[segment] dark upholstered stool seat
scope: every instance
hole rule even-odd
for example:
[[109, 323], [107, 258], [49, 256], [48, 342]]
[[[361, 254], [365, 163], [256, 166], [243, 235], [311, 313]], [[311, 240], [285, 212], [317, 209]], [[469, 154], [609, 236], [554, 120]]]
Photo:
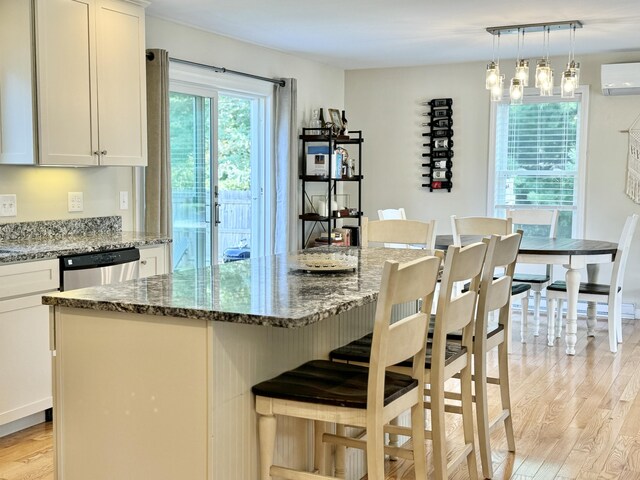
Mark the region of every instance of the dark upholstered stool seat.
[[[579, 294], [587, 294], [608, 295], [610, 290], [610, 286], [606, 284], [584, 283], [580, 283], [579, 288]], [[566, 291], [566, 281], [556, 281], [547, 287], [548, 290], [555, 291]], [[618, 291], [622, 290], [619, 286]]]
[[[527, 284], [512, 284], [511, 293], [512, 296], [520, 294], [531, 289], [531, 286]], [[463, 292], [469, 291], [470, 283], [466, 283], [463, 288]]]
[[[252, 391], [255, 395], [288, 400], [356, 408], [367, 409], [367, 392], [369, 369], [361, 366], [320, 360], [315, 360], [306, 363], [295, 369], [286, 372], [276, 377], [253, 386]], [[406, 375], [391, 372], [387, 372], [385, 379], [384, 405], [388, 404], [399, 398], [417, 386], [418, 381]]]
[[[369, 363], [372, 340], [372, 334], [369, 334], [344, 346], [331, 351], [329, 355], [331, 360], [336, 360], [344, 362], [350, 362]], [[447, 342], [445, 356], [445, 366], [466, 354], [467, 349], [459, 344]], [[430, 340], [427, 345], [425, 364], [427, 370], [431, 368], [432, 347]], [[408, 360], [397, 365], [407, 367], [412, 367], [412, 362]]]
[[513, 278], [513, 282], [539, 283], [544, 283], [550, 281], [550, 276], [542, 274], [532, 274], [516, 273]]

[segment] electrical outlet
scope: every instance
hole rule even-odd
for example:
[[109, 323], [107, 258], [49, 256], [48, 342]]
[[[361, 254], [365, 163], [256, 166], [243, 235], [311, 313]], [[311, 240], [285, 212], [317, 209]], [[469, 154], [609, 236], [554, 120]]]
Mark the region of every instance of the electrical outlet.
[[129, 198], [128, 191], [120, 191], [119, 194], [119, 201], [120, 209], [123, 210], [128, 210], [129, 206]]
[[0, 196], [0, 217], [8, 217], [17, 216], [17, 199], [15, 194], [5, 194]]
[[83, 192], [68, 192], [68, 212], [83, 212]]

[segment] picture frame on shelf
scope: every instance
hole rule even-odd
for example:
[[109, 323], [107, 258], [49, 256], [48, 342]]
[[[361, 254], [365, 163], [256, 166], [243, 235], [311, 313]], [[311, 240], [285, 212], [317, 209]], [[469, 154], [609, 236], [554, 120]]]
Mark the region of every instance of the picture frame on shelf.
[[343, 128], [342, 121], [340, 111], [337, 109], [333, 109], [329, 108], [328, 110], [329, 118], [330, 123], [331, 123], [335, 126], [334, 130], [341, 131], [344, 127]]

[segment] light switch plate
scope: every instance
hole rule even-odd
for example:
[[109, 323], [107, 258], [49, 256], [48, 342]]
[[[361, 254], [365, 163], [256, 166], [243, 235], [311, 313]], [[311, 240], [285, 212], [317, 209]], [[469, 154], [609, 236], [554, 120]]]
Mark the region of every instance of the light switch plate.
[[129, 198], [128, 191], [120, 191], [119, 194], [119, 201], [120, 209], [123, 210], [128, 210], [129, 206]]
[[68, 192], [68, 212], [79, 212], [83, 211], [83, 192]]
[[4, 194], [0, 196], [0, 217], [8, 217], [17, 216], [17, 198], [15, 194]]

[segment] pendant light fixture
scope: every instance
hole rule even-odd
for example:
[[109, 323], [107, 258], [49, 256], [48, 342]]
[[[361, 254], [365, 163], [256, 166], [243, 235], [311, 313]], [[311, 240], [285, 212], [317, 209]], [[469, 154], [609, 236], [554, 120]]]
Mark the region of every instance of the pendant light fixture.
[[521, 59], [520, 56], [521, 44], [524, 48], [524, 41], [525, 31], [526, 30], [522, 29], [522, 43], [518, 42], [518, 55], [516, 63], [515, 78], [519, 79], [524, 87], [527, 87], [529, 83], [529, 59]]
[[576, 89], [579, 85], [579, 64], [575, 60], [574, 54], [575, 42], [575, 25], [570, 30], [570, 47], [569, 58], [566, 69], [563, 73], [561, 81], [561, 98], [574, 98]]
[[543, 38], [541, 58], [537, 62], [535, 74], [535, 86], [539, 91], [539, 96], [553, 96], [554, 77], [549, 58], [550, 30], [570, 30], [570, 48], [568, 64], [561, 77], [561, 95], [566, 98], [574, 95], [579, 83], [580, 64], [574, 58], [575, 34], [576, 28], [582, 28], [582, 23], [576, 19], [571, 21], [491, 27], [485, 29], [494, 36], [493, 43], [493, 60], [487, 65], [485, 86], [491, 93], [491, 101], [498, 101], [502, 100], [502, 94], [504, 81], [499, 69], [499, 58], [496, 62], [495, 51], [496, 35], [499, 49], [500, 35], [505, 34], [517, 34], [518, 38], [515, 74], [509, 85], [509, 94], [512, 104], [521, 104], [525, 89], [529, 84], [529, 61], [521, 58], [521, 51], [524, 45], [524, 39], [525, 33], [542, 33]]
[[499, 64], [499, 58], [500, 36], [499, 32], [497, 36], [498, 48], [498, 59], [496, 62], [496, 36], [493, 37], [492, 54], [492, 61], [487, 65], [486, 76], [486, 89], [493, 91], [494, 87], [499, 84], [500, 73]]

